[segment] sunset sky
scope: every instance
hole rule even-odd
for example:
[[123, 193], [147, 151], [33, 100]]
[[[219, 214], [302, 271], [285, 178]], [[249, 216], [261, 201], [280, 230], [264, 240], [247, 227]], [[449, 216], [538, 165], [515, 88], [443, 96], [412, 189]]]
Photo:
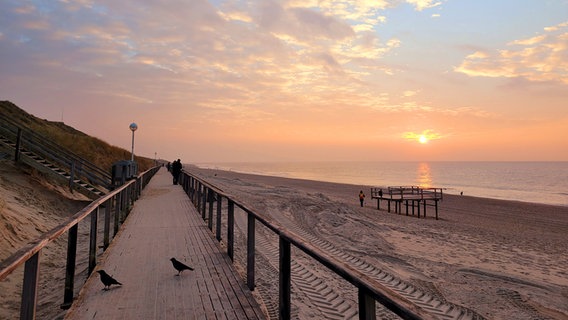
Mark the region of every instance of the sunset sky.
[[135, 153], [170, 160], [181, 158], [183, 162], [347, 160], [568, 160], [568, 0], [284, 0], [280, 1], [262, 0], [143, 0], [1, 0], [0, 5], [0, 100], [9, 100], [35, 116], [53, 121], [61, 121], [82, 131], [129, 150], [131, 141], [130, 123], [137, 122]]

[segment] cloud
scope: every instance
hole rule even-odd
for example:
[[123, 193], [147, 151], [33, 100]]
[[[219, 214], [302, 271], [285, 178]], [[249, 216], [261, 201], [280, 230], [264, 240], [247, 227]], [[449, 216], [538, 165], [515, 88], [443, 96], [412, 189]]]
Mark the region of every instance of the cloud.
[[506, 49], [495, 51], [478, 51], [467, 56], [460, 66], [456, 67], [454, 71], [463, 73], [470, 76], [487, 77], [522, 78], [536, 82], [549, 81], [568, 84], [568, 23], [564, 23], [551, 27], [545, 28], [543, 34], [528, 38], [509, 42]]
[[414, 6], [417, 11], [422, 11], [422, 10], [431, 8], [439, 6], [443, 3], [442, 2], [433, 0], [406, 0], [406, 2]]

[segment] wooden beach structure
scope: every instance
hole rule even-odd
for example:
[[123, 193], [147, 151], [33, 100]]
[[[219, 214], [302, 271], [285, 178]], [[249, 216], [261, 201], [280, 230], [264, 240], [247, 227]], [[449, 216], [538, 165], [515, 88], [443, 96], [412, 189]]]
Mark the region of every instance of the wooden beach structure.
[[443, 192], [442, 188], [425, 188], [417, 186], [390, 186], [386, 188], [381, 188], [375, 187], [371, 188], [371, 199], [377, 199], [377, 209], [380, 210], [381, 201], [387, 201], [387, 212], [391, 212], [392, 204], [396, 213], [402, 214], [402, 206], [404, 203], [406, 215], [412, 214], [413, 217], [416, 214], [419, 219], [421, 215], [421, 206], [423, 209], [422, 217], [426, 218], [426, 208], [430, 206], [435, 208], [435, 217], [438, 221], [438, 201], [443, 200]]

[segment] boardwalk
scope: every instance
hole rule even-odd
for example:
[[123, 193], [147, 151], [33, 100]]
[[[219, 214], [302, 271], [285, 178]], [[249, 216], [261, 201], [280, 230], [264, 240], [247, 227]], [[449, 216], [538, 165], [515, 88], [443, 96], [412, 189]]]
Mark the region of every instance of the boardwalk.
[[[171, 185], [171, 175], [163, 168], [154, 177], [137, 202], [118, 236], [113, 242], [97, 268], [105, 270], [123, 284], [123, 286], [112, 286], [110, 291], [102, 291], [103, 286], [95, 272], [89, 279], [64, 319], [266, 319], [251, 293], [236, 272], [228, 256], [224, 253], [180, 186]], [[196, 271], [185, 271], [179, 276], [169, 260], [173, 256], [193, 267]]]

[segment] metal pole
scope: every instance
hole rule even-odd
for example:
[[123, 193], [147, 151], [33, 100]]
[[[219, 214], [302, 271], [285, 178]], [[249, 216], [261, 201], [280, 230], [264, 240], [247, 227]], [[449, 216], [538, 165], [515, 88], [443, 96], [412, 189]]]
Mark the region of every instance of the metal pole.
[[132, 131], [132, 146], [131, 157], [131, 161], [134, 161], [134, 131]]
[[138, 128], [138, 127], [136, 123], [131, 123], [129, 127], [132, 132], [132, 145], [131, 160], [133, 163], [134, 159], [134, 133]]

